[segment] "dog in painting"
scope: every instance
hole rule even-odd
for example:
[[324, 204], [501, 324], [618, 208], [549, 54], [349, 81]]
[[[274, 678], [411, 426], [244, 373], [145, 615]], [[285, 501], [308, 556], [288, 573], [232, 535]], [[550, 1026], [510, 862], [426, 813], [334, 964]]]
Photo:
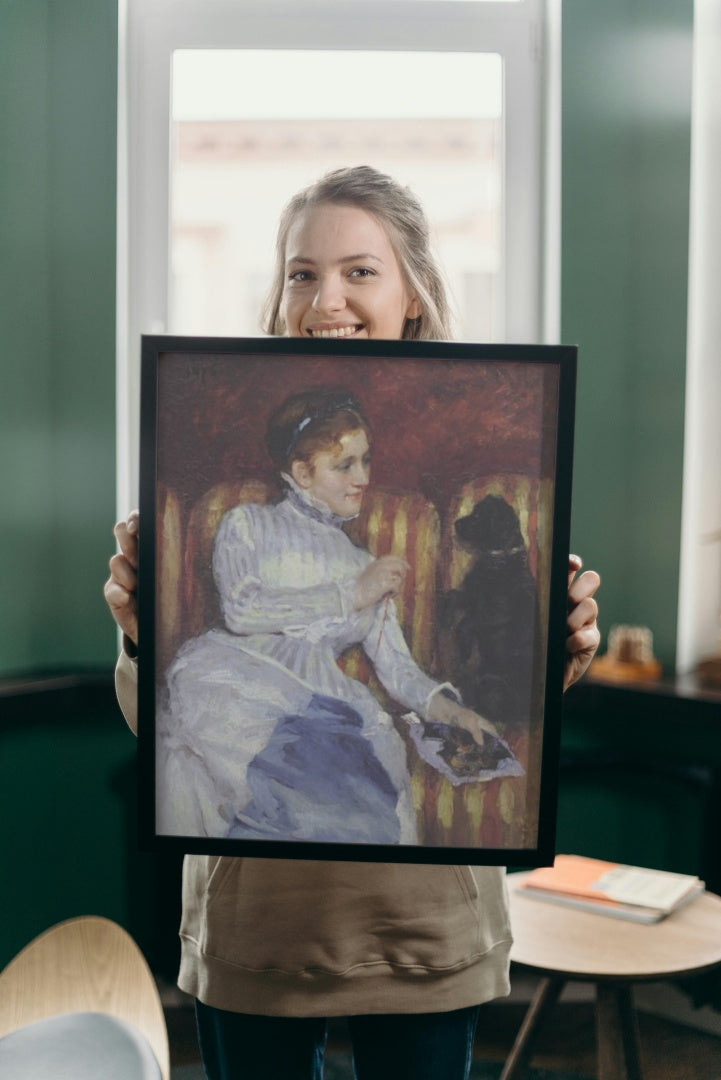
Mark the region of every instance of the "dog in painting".
[[527, 724], [531, 713], [536, 651], [538, 647], [538, 612], [536, 584], [529, 568], [527, 550], [515, 510], [502, 496], [489, 494], [476, 503], [471, 513], [455, 521], [455, 533], [462, 545], [473, 552], [474, 558], [460, 586], [445, 596], [443, 621], [447, 641], [449, 636], [455, 682], [466, 704], [505, 729]]

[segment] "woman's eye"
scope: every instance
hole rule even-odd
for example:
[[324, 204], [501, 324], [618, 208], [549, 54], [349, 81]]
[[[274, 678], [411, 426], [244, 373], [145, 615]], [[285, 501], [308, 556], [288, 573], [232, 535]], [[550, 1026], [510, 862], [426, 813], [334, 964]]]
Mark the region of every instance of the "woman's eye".
[[350, 275], [349, 276], [357, 278], [366, 278], [370, 277], [375, 276], [375, 272], [371, 269], [367, 267], [357, 267], [350, 271]]
[[307, 270], [297, 270], [289, 274], [289, 281], [299, 283], [304, 283], [311, 280], [311, 272]]

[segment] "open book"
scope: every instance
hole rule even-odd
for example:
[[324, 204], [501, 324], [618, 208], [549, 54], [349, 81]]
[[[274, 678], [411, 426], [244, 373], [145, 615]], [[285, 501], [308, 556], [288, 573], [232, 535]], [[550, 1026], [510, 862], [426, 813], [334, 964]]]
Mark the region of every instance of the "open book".
[[543, 867], [531, 871], [517, 887], [527, 897], [624, 919], [648, 923], [657, 922], [704, 891], [704, 883], [696, 876], [656, 870], [573, 855], [557, 855], [553, 867]]
[[443, 723], [423, 721], [413, 712], [404, 715], [412, 741], [421, 758], [443, 775], [455, 786], [463, 784], [523, 775], [525, 771], [507, 743], [499, 737], [487, 733], [482, 746], [477, 744], [469, 732]]

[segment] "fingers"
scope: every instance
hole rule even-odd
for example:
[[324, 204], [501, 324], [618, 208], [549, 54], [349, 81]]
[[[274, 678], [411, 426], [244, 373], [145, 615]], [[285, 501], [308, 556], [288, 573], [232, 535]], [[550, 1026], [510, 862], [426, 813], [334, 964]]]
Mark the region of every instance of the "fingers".
[[474, 714], [477, 727], [483, 732], [486, 732], [496, 737], [500, 737], [497, 727], [491, 722], [479, 714]]
[[565, 667], [563, 687], [564, 691], [580, 679], [588, 669], [600, 643], [600, 633], [594, 622], [592, 626], [585, 627], [567, 638], [567, 658]]
[[569, 593], [569, 611], [567, 617], [567, 633], [566, 644], [567, 660], [564, 681], [564, 690], [577, 681], [587, 671], [600, 643], [600, 632], [597, 625], [598, 607], [593, 595], [600, 584], [600, 578], [595, 572], [587, 571], [575, 582]]
[[116, 620], [121, 619], [126, 622], [129, 613], [131, 617], [135, 615], [135, 601], [134, 594], [127, 590], [111, 577], [106, 582], [104, 586], [104, 596]]
[[595, 622], [592, 625], [585, 626], [577, 631], [568, 635], [566, 641], [566, 651], [572, 657], [578, 655], [588, 655], [589, 659], [589, 664], [600, 643], [600, 632]]
[[457, 705], [451, 717], [451, 723], [469, 732], [477, 744], [483, 746], [486, 733], [499, 738], [498, 730], [489, 720], [470, 709]]
[[138, 637], [137, 605], [135, 595], [122, 586], [112, 576], [104, 585], [104, 595], [114, 620], [123, 632], [137, 645]]
[[406, 574], [406, 570], [386, 570], [385, 572], [388, 585], [388, 593], [395, 596], [399, 594], [402, 590]]
[[391, 554], [377, 559], [367, 567], [362, 576], [366, 575], [369, 583], [369, 596], [372, 602], [377, 602], [389, 596], [396, 596], [401, 592], [406, 575], [409, 569], [409, 564], [402, 558]]
[[118, 554], [114, 554], [109, 561], [110, 580], [129, 592], [134, 593], [137, 589], [137, 562], [133, 563], [124, 555]]
[[386, 555], [377, 559], [375, 565], [391, 573], [400, 575], [404, 577], [410, 568], [410, 564], [405, 559], [400, 556], [392, 555]]
[[568, 587], [570, 588], [573, 582], [576, 573], [582, 569], [583, 563], [582, 559], [579, 555], [571, 554], [569, 556], [568, 581]]
[[113, 532], [123, 555], [133, 567], [137, 568], [138, 558], [139, 515], [137, 510], [130, 513], [125, 521], [118, 522], [115, 526]]
[[595, 625], [598, 615], [598, 604], [592, 595], [588, 595], [573, 605], [568, 611], [566, 623], [568, 634], [572, 634], [584, 627]]
[[392, 582], [395, 588], [395, 592], [399, 591], [410, 568], [409, 563], [401, 557], [390, 555], [383, 558], [377, 561], [382, 565], [383, 570]]
[[587, 670], [600, 644], [600, 633], [597, 625], [598, 605], [594, 597], [601, 583], [600, 576], [594, 571], [586, 571], [576, 577], [583, 564], [579, 556], [569, 555], [567, 632], [566, 645], [567, 658], [564, 681], [564, 690], [577, 681]]
[[601, 578], [597, 572], [589, 570], [582, 573], [579, 577], [571, 581], [569, 572], [569, 588], [568, 592], [569, 606], [569, 610], [581, 603], [586, 599], [594, 596], [601, 584]]
[[[581, 558], [575, 555], [569, 555], [569, 575], [567, 629], [568, 634], [567, 649], [573, 636], [584, 628], [594, 631], [593, 637], [597, 633], [596, 624], [598, 613], [598, 606], [594, 597], [601, 584], [600, 575], [594, 571], [585, 571], [576, 578], [576, 573], [581, 569], [583, 564]], [[568, 651], [579, 651], [574, 648]]]
[[595, 594], [600, 586], [601, 582], [600, 576], [594, 571], [586, 571], [573, 581], [569, 570], [569, 577], [570, 585], [568, 595], [567, 632], [569, 636], [566, 647], [571, 651], [578, 651], [569, 647], [569, 643], [573, 635], [585, 628], [592, 629], [597, 634], [596, 622], [598, 615], [598, 605], [595, 599]]
[[113, 531], [120, 550], [109, 559], [110, 575], [104, 586], [104, 596], [113, 617], [120, 629], [137, 645], [138, 637], [137, 604], [136, 594], [137, 586], [139, 514], [134, 510], [125, 521], [121, 521], [116, 524]]

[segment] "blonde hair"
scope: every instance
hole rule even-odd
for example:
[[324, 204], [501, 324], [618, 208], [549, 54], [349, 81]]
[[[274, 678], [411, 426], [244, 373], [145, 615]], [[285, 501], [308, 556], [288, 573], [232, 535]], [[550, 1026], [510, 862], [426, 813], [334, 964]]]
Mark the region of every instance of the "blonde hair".
[[297, 217], [307, 209], [327, 203], [358, 207], [373, 215], [386, 229], [405, 280], [420, 302], [422, 312], [417, 318], [405, 320], [401, 338], [416, 340], [449, 340], [452, 336], [450, 307], [442, 274], [431, 252], [428, 222], [421, 203], [413, 193], [390, 177], [369, 166], [355, 166], [332, 171], [293, 197], [284, 209], [280, 219], [276, 243], [276, 258], [273, 284], [264, 308], [262, 326], [266, 333], [282, 336], [286, 331], [281, 309], [285, 280], [286, 247], [288, 234]]

